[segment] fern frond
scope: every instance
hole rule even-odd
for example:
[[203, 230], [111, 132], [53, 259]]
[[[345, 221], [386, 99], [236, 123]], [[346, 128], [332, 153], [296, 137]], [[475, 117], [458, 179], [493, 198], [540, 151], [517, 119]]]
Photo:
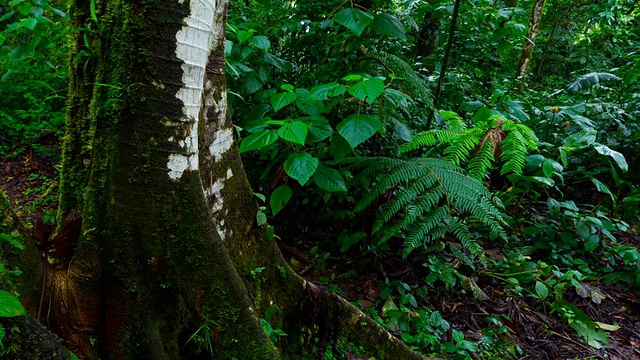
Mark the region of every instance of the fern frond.
[[361, 174], [367, 172], [374, 182], [373, 187], [357, 205], [355, 210], [362, 210], [383, 194], [393, 191], [393, 198], [382, 207], [373, 228], [373, 232], [382, 232], [381, 243], [392, 237], [406, 235], [402, 253], [405, 257], [414, 250], [427, 248], [435, 241], [447, 233], [451, 233], [459, 239], [465, 249], [474, 257], [479, 257], [483, 250], [474, 242], [464, 219], [470, 217], [485, 225], [497, 236], [505, 238], [501, 213], [491, 201], [491, 193], [477, 180], [465, 175], [461, 168], [445, 160], [426, 158], [416, 158], [408, 160], [381, 158], [358, 158], [342, 161], [352, 165], [352, 169], [361, 169]]
[[523, 124], [515, 124], [515, 128], [514, 130], [520, 133], [524, 139], [529, 150], [537, 150], [539, 141], [536, 134], [535, 134], [534, 130]]
[[494, 145], [492, 139], [489, 139], [489, 141], [485, 142], [481, 149], [477, 152], [476, 156], [472, 158], [469, 162], [467, 166], [467, 170], [470, 176], [476, 179], [481, 180], [488, 172], [491, 166], [494, 161], [493, 150]]
[[437, 131], [432, 130], [430, 131], [422, 132], [417, 134], [413, 136], [412, 141], [408, 143], [402, 144], [399, 149], [399, 153], [403, 153], [415, 150], [421, 147], [429, 147], [435, 145], [437, 142], [437, 140], [435, 132]]
[[526, 157], [528, 153], [528, 147], [527, 140], [522, 136], [521, 132], [516, 130], [517, 131], [511, 131], [503, 141], [503, 156], [506, 161], [501, 170], [501, 174], [510, 173], [521, 175], [526, 161]]
[[479, 143], [484, 132], [482, 129], [476, 129], [471, 129], [465, 132], [460, 136], [456, 138], [453, 144], [446, 148], [444, 152], [446, 156], [445, 159], [459, 166], [464, 161], [470, 157], [471, 152], [475, 150], [476, 147]]
[[449, 143], [454, 142], [457, 138], [461, 136], [461, 132], [457, 130], [445, 130], [437, 129], [435, 130], [431, 130], [419, 133], [413, 136], [413, 138], [411, 142], [403, 144], [399, 149], [399, 153], [404, 153], [410, 151], [415, 150], [421, 147], [429, 147], [437, 144], [438, 143]]
[[[379, 50], [369, 51], [368, 56], [376, 59], [383, 63], [385, 67], [392, 70], [396, 76], [402, 79], [401, 85], [408, 94], [412, 94], [413, 97], [419, 99], [426, 104], [429, 109], [433, 107], [433, 97], [427, 85], [421, 76], [405, 61], [396, 55]], [[382, 73], [374, 74], [371, 75], [387, 75], [388, 71], [385, 68]]]
[[464, 253], [460, 250], [454, 246], [449, 246], [450, 250], [452, 254], [462, 261], [467, 265], [475, 269], [475, 267], [471, 259]]

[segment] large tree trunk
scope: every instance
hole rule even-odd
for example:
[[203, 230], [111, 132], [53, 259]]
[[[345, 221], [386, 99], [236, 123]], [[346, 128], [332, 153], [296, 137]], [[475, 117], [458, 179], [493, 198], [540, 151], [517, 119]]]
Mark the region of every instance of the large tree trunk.
[[[264, 229], [256, 225], [255, 216], [258, 208], [242, 167], [227, 109], [224, 70], [224, 32], [227, 1], [194, 0], [165, 1], [77, 0], [73, 3], [72, 75], [60, 194], [60, 217], [77, 208], [85, 220], [74, 256], [56, 261], [48, 278], [43, 321], [65, 339], [65, 345], [84, 359], [167, 359], [190, 358], [208, 345], [217, 359], [277, 359], [282, 352], [293, 358], [303, 357], [303, 338], [324, 333], [335, 334], [310, 343], [320, 350], [339, 335], [354, 344], [363, 346], [371, 357], [393, 359], [416, 359], [421, 358], [344, 300], [300, 278], [287, 266], [274, 241], [264, 240]], [[271, 306], [278, 310], [277, 325], [290, 334], [286, 347], [278, 350], [262, 330], [259, 319]], [[252, 272], [257, 266], [266, 268], [257, 277]], [[302, 324], [310, 330], [299, 331]]]
[[[52, 292], [45, 321], [65, 339], [70, 349], [87, 358], [154, 359], [176, 359], [197, 351], [198, 340], [187, 341], [201, 325], [206, 325], [195, 338], [207, 336], [213, 347], [222, 349], [219, 358], [262, 359], [277, 358], [276, 350], [263, 331], [246, 290], [221, 241], [207, 205], [199, 173], [199, 134], [207, 124], [202, 119], [204, 74], [214, 43], [215, 33], [224, 31], [226, 2], [187, 1], [183, 2], [149, 1], [142, 3], [113, 0], [96, 2], [98, 22], [93, 21], [89, 1], [78, 0], [74, 5], [76, 34], [72, 68], [74, 73], [69, 108], [69, 131], [66, 137], [61, 192], [61, 215], [76, 207], [83, 214], [85, 233], [78, 242], [76, 255], [57, 264], [51, 277]], [[77, 30], [83, 25], [91, 30]]]
[[529, 30], [524, 42], [516, 74], [516, 79], [519, 83], [518, 87], [521, 88], [527, 72], [532, 56], [536, 38], [540, 24], [545, 4], [545, 0], [534, 0], [534, 6], [531, 12], [529, 23]]

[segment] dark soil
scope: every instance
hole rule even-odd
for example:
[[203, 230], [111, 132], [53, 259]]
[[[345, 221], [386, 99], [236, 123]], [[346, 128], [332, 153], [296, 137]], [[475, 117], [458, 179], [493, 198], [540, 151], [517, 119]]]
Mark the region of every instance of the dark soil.
[[[420, 305], [440, 312], [453, 328], [463, 332], [466, 339], [478, 342], [482, 341], [480, 330], [492, 327], [485, 320], [488, 315], [507, 315], [505, 322], [509, 330], [506, 336], [523, 350], [518, 359], [640, 359], [640, 296], [636, 293], [626, 292], [614, 286], [587, 284], [593, 289], [606, 297], [598, 305], [589, 298], [583, 298], [574, 292], [565, 291], [565, 299], [583, 311], [595, 321], [619, 326], [619, 330], [609, 332], [609, 344], [602, 349], [597, 350], [584, 343], [567, 323], [557, 317], [533, 298], [524, 300], [514, 296], [496, 279], [480, 273], [471, 275], [487, 296], [486, 300], [478, 300], [459, 291], [441, 291]], [[385, 279], [400, 280], [409, 284], [418, 284], [429, 274], [419, 257], [412, 257], [404, 261], [400, 258], [390, 257], [371, 262], [357, 257], [349, 258], [343, 255], [329, 256], [325, 259], [308, 250], [322, 241], [326, 243], [328, 228], [323, 229], [324, 234], [319, 234], [320, 230], [312, 228], [307, 220], [304, 233], [291, 232], [282, 236], [283, 240], [280, 244], [284, 254], [295, 269], [310, 280], [322, 283], [326, 286], [339, 289], [344, 297], [353, 302], [358, 302], [365, 311], [371, 307], [381, 311], [380, 285]], [[59, 176], [59, 154], [54, 140], [39, 147], [37, 152], [28, 150], [10, 158], [0, 155], [0, 186], [6, 191], [17, 213], [25, 223], [32, 224], [38, 216], [54, 217], [57, 206], [56, 194]], [[626, 234], [619, 234], [619, 241], [640, 248], [638, 237]]]

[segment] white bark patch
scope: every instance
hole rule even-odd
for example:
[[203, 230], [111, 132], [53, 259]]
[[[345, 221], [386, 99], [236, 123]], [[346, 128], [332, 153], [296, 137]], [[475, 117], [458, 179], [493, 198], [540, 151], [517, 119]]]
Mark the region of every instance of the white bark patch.
[[213, 156], [215, 162], [222, 160], [223, 154], [230, 150], [234, 142], [233, 132], [233, 128], [221, 129], [215, 133], [215, 137], [209, 147], [210, 154]]
[[[209, 188], [205, 190], [206, 195], [210, 198], [214, 198], [214, 202], [211, 207], [212, 212], [216, 213], [222, 210], [224, 206], [224, 200], [222, 195], [222, 191], [224, 187], [225, 182], [233, 176], [233, 171], [229, 168], [227, 171], [226, 176], [223, 178], [216, 179]], [[224, 219], [217, 223], [215, 225], [218, 233], [223, 241], [226, 237], [226, 232]]]
[[177, 98], [183, 102], [183, 113], [181, 121], [191, 125], [184, 140], [177, 143], [184, 151], [179, 154], [170, 154], [167, 165], [168, 173], [171, 179], [176, 180], [180, 178], [185, 170], [198, 170], [198, 125], [203, 104], [203, 85], [206, 65], [213, 45], [214, 35], [213, 31], [215, 19], [216, 0], [190, 0], [190, 15], [183, 19], [184, 26], [176, 35], [176, 56], [183, 62], [181, 66], [183, 73], [182, 79], [183, 85], [176, 94]]
[[185, 170], [189, 167], [189, 158], [183, 155], [179, 154], [170, 154], [167, 165], [169, 171], [168, 175], [172, 180], [176, 180], [180, 178]]

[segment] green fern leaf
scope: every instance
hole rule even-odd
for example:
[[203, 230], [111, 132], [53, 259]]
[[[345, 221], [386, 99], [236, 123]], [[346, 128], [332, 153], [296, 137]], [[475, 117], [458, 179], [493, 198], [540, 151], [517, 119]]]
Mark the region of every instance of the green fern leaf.
[[[502, 214], [491, 199], [491, 193], [477, 180], [465, 175], [461, 168], [445, 160], [428, 158], [417, 158], [406, 160], [381, 158], [357, 158], [345, 159], [340, 162], [351, 165], [351, 170], [354, 174], [359, 170], [358, 176], [364, 175], [375, 183], [372, 188], [356, 206], [356, 210], [362, 210], [384, 194], [391, 194], [392, 198], [388, 203], [382, 206], [373, 227], [373, 233], [381, 233], [380, 243], [383, 243], [396, 236], [405, 237], [402, 255], [406, 256], [416, 249], [424, 249], [432, 246], [434, 241], [451, 232], [461, 243], [463, 247], [473, 258], [481, 257], [482, 249], [474, 242], [470, 232], [468, 223], [478, 223], [488, 227], [495, 236], [506, 238], [503, 226]], [[473, 220], [467, 223], [465, 219]]]

